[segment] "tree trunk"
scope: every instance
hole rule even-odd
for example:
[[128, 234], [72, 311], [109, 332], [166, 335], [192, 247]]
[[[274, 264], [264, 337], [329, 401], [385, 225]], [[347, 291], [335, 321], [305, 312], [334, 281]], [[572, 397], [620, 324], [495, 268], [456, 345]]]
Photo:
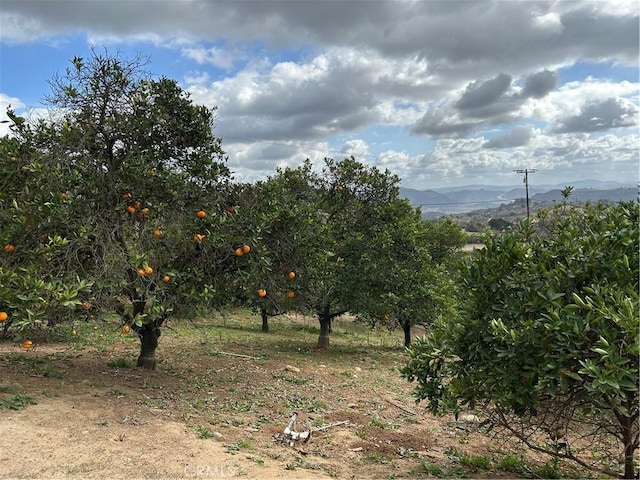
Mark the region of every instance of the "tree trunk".
[[624, 403], [630, 416], [617, 416], [620, 422], [622, 437], [624, 444], [624, 479], [631, 479], [638, 478], [635, 476], [634, 459], [634, 454], [638, 444], [638, 439], [639, 433], [637, 427], [637, 423], [638, 417], [636, 407], [634, 400], [637, 402], [637, 398], [630, 398], [627, 396], [628, 401]]
[[264, 332], [268, 332], [269, 330], [269, 326], [268, 321], [269, 317], [268, 313], [265, 309], [261, 309], [262, 325], [262, 331]]
[[142, 367], [149, 370], [155, 370], [157, 364], [155, 354], [158, 344], [158, 339], [160, 335], [160, 329], [154, 321], [146, 324], [136, 330], [139, 336], [141, 344], [140, 354], [137, 361], [137, 367]]
[[320, 325], [320, 332], [317, 347], [320, 349], [326, 350], [329, 349], [329, 338], [331, 322], [331, 318], [330, 313], [329, 306], [326, 306], [322, 312], [318, 312], [318, 317]]
[[404, 346], [408, 348], [409, 347], [410, 347], [412, 342], [411, 335], [411, 323], [409, 320], [405, 319], [401, 321], [401, 325], [404, 333]]

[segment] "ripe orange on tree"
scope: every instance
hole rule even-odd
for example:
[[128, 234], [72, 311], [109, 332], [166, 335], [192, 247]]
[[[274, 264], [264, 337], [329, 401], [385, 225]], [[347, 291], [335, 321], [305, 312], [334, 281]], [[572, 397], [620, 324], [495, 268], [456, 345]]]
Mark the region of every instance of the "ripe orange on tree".
[[199, 218], [203, 219], [206, 218], [207, 214], [204, 210], [200, 210], [196, 212], [196, 216]]
[[142, 209], [142, 213], [143, 215], [147, 215], [149, 213], [150, 209], [147, 207], [146, 207]]
[[63, 200], [65, 200], [69, 197], [68, 196], [67, 194], [63, 192], [63, 193], [60, 194], [60, 198]]
[[295, 295], [296, 294], [292, 291], [287, 291], [286, 293], [286, 297], [289, 298], [293, 298]]
[[156, 229], [153, 231], [153, 235], [156, 237], [161, 237], [162, 235], [162, 230], [158, 229]]
[[251, 248], [248, 244], [244, 244], [242, 248], [243, 253], [245, 253], [245, 254], [250, 252]]
[[33, 342], [30, 340], [26, 340], [21, 343], [22, 348], [27, 350], [32, 348], [33, 346]]
[[8, 318], [8, 314], [6, 312], [2, 311], [1, 313], [0, 311], [0, 322], [3, 322], [7, 320]]
[[136, 210], [134, 206], [131, 205], [127, 207], [126, 211], [130, 214], [136, 213], [135, 212]]
[[194, 233], [193, 238], [196, 242], [201, 243], [205, 237], [205, 235], [201, 234], [195, 234]]
[[266, 295], [266, 290], [262, 289], [259, 289], [257, 292], [258, 296], [261, 297], [265, 297]]
[[91, 304], [87, 301], [85, 301], [81, 303], [81, 308], [86, 311], [90, 310], [91, 308]]
[[167, 283], [171, 281], [171, 277], [168, 275], [164, 275], [162, 279], [163, 282]]
[[126, 334], [130, 332], [130, 326], [128, 325], [123, 325], [122, 329], [122, 333]]
[[145, 275], [151, 275], [153, 272], [153, 268], [149, 266], [148, 266], [144, 268], [144, 271]]
[[15, 250], [15, 246], [12, 244], [8, 244], [4, 246], [4, 251], [9, 254], [13, 253]]
[[234, 253], [235, 253], [236, 256], [241, 256], [245, 253], [244, 252], [242, 248], [237, 248]]
[[122, 199], [124, 200], [129, 199], [131, 198], [131, 194], [129, 193], [126, 193], [122, 194]]
[[138, 272], [137, 270], [139, 276], [143, 276], [142, 277], [146, 275], [145, 269], [144, 268], [140, 268], [139, 270], [138, 268]]
[[291, 270], [288, 274], [288, 278], [290, 279], [294, 279], [296, 277], [296, 273], [292, 271]]

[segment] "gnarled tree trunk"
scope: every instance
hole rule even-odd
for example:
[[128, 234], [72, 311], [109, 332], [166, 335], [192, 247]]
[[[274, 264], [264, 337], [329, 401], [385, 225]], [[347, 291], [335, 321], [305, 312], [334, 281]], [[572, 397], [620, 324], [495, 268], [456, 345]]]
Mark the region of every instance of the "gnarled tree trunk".
[[333, 318], [334, 318], [343, 314], [347, 312], [344, 310], [332, 313], [330, 311], [330, 305], [325, 305], [322, 310], [318, 311], [318, 317], [320, 325], [320, 332], [317, 347], [324, 350], [329, 349], [329, 336], [331, 332]]
[[266, 309], [261, 309], [262, 327], [262, 331], [264, 332], [268, 332], [269, 330], [269, 322], [268, 324], [269, 315]]
[[158, 339], [161, 334], [160, 328], [156, 324], [156, 322], [151, 322], [145, 324], [136, 330], [139, 336], [141, 344], [140, 354], [137, 361], [137, 367], [141, 367], [150, 370], [155, 370], [157, 365], [155, 354], [158, 344]]
[[325, 305], [322, 310], [318, 311], [318, 318], [320, 325], [320, 331], [318, 339], [317, 348], [326, 350], [329, 349], [329, 337], [331, 325], [330, 305]]

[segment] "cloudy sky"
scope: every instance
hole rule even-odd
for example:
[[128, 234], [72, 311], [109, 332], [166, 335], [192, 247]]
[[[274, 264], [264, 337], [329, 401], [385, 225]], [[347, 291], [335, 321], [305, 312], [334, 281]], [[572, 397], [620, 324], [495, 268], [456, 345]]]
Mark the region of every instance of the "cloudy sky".
[[538, 169], [532, 182], [567, 184], [588, 178], [637, 184], [639, 173], [639, 3], [635, 1], [502, 1], [268, 0], [1, 0], [0, 31], [0, 117], [9, 103], [19, 114], [38, 110], [49, 89], [47, 79], [64, 70], [74, 56], [86, 56], [92, 46], [129, 57], [137, 54], [150, 55], [150, 72], [176, 79], [197, 103], [218, 107], [217, 135], [221, 137], [237, 180], [250, 181], [267, 177], [279, 166], [296, 166], [307, 157], [319, 165], [325, 156], [339, 159], [353, 154], [360, 161], [398, 173], [404, 186], [421, 189], [472, 184], [518, 185], [522, 181], [513, 169]]

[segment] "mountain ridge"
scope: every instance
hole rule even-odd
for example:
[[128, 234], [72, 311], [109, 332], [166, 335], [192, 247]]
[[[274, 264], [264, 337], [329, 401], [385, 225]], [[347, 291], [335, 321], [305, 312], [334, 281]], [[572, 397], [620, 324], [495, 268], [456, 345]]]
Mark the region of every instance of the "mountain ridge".
[[[422, 190], [400, 187], [400, 196], [409, 200], [410, 204], [422, 207], [423, 217], [432, 218], [449, 214], [462, 213], [482, 209], [496, 207], [504, 203], [511, 203], [518, 199], [525, 198], [525, 186], [501, 186], [476, 184], [456, 187], [440, 187], [433, 189]], [[541, 201], [546, 202], [562, 200], [562, 190], [568, 186], [574, 187], [569, 200], [584, 202], [604, 200], [615, 201], [632, 200], [638, 198], [638, 187], [632, 183], [591, 180], [587, 180], [564, 184], [529, 185], [529, 195], [530, 201]]]

